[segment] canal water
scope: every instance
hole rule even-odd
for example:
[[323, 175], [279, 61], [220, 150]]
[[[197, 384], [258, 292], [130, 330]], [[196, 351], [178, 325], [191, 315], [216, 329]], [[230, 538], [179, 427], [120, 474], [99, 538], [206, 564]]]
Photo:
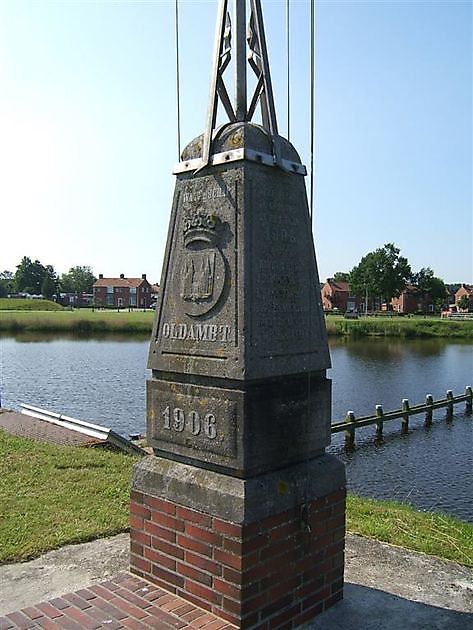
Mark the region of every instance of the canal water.
[[[3, 408], [19, 408], [20, 403], [27, 403], [113, 428], [124, 435], [145, 431], [145, 380], [150, 377], [146, 365], [148, 338], [64, 338], [29, 335], [0, 337], [0, 390]], [[473, 522], [472, 472], [473, 468], [473, 425], [471, 417], [465, 416], [463, 404], [456, 406], [453, 423], [445, 423], [445, 410], [435, 411], [433, 427], [424, 429], [422, 416], [413, 416], [410, 421], [411, 430], [408, 436], [400, 436], [400, 421], [385, 423], [385, 445], [373, 446], [374, 426], [357, 432], [357, 450], [348, 456], [343, 450], [343, 435], [335, 435], [330, 450], [346, 462], [349, 491], [365, 496], [394, 499], [411, 503], [420, 509], [448, 512]], [[375, 405], [382, 404], [385, 411], [399, 409], [403, 398], [408, 398], [411, 405], [423, 402], [428, 392], [436, 399], [444, 398], [447, 389], [452, 389], [455, 395], [464, 394], [465, 387], [473, 384], [473, 345], [435, 340], [336, 340], [331, 342], [332, 369], [328, 371], [333, 384], [332, 422], [342, 420], [348, 410], [353, 410], [357, 416], [374, 413]]]

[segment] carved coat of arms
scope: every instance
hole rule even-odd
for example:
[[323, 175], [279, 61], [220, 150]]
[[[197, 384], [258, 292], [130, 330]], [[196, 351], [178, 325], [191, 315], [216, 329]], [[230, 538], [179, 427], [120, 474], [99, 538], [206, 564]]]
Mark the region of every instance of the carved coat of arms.
[[180, 296], [184, 303], [184, 309], [187, 314], [194, 317], [198, 317], [207, 313], [216, 305], [222, 293], [225, 280], [225, 263], [222, 255], [216, 243], [217, 237], [217, 226], [220, 220], [214, 215], [205, 214], [202, 210], [184, 216], [183, 226], [184, 246], [180, 275]]

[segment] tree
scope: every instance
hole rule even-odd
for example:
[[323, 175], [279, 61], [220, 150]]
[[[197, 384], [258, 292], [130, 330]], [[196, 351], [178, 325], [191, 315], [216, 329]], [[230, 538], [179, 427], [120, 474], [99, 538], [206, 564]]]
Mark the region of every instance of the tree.
[[16, 292], [24, 292], [37, 295], [41, 294], [41, 288], [44, 277], [46, 274], [46, 268], [37, 260], [33, 261], [29, 258], [25, 256], [17, 267], [14, 278], [14, 284]]
[[435, 305], [436, 309], [439, 309], [446, 299], [447, 292], [446, 291], [446, 287], [442, 279], [434, 276], [434, 271], [429, 267], [421, 268], [421, 270], [411, 276], [411, 283], [418, 288], [419, 292], [423, 295], [429, 295]]
[[336, 272], [333, 277], [334, 282], [349, 282], [350, 280], [350, 273], [348, 272]]
[[14, 289], [19, 292], [24, 292], [35, 295], [43, 294], [50, 299], [57, 292], [58, 286], [58, 280], [57, 275], [52, 265], [43, 266], [38, 260], [33, 261], [29, 258], [25, 256], [17, 267], [14, 277]]
[[436, 310], [440, 310], [443, 305], [447, 303], [447, 290], [443, 280], [437, 277], [433, 277], [428, 292], [432, 299], [434, 303]]
[[13, 282], [14, 275], [11, 271], [5, 270], [2, 272], [0, 272], [0, 297], [5, 297], [14, 292], [14, 280]]
[[42, 295], [48, 299], [50, 299], [58, 293], [58, 278], [56, 273], [51, 265], [46, 265], [45, 269], [45, 273], [41, 287], [41, 291]]
[[41, 287], [41, 294], [47, 299], [52, 299], [56, 292], [56, 288], [55, 284], [53, 280], [49, 275], [45, 275]]
[[71, 293], [92, 293], [92, 288], [96, 279], [90, 266], [76, 266], [70, 268], [68, 273], [61, 274], [60, 283], [61, 288], [64, 292]]
[[350, 273], [350, 279], [351, 289], [353, 293], [360, 296], [367, 294], [381, 298], [388, 304], [394, 296], [399, 296], [412, 274], [407, 258], [400, 256], [400, 250], [392, 243], [388, 243], [363, 257], [358, 265], [353, 268]]
[[465, 294], [460, 297], [457, 302], [457, 307], [462, 311], [468, 311], [469, 307], [469, 303], [470, 303], [468, 295]]

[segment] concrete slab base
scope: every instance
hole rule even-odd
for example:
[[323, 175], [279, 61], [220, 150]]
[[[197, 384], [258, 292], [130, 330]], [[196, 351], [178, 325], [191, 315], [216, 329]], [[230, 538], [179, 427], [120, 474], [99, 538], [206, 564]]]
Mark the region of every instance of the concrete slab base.
[[[346, 542], [344, 600], [304, 627], [311, 630], [361, 630], [396, 630], [400, 628], [420, 630], [465, 630], [471, 622], [473, 611], [473, 569], [433, 557], [347, 533]], [[81, 589], [108, 579], [112, 570], [117, 574], [128, 569], [129, 536], [122, 535], [79, 545], [72, 545], [50, 552], [30, 562], [0, 566], [0, 615], [4, 615], [75, 590]]]

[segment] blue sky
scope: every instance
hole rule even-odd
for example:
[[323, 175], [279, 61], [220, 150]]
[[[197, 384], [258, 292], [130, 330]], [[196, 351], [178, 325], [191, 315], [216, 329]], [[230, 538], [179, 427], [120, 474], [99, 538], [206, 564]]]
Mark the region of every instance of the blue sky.
[[[159, 281], [174, 183], [172, 168], [177, 159], [174, 1], [0, 0], [0, 194], [1, 228], [0, 268], [14, 271], [23, 254], [53, 265], [60, 274], [74, 265], [88, 265], [106, 276], [147, 274], [152, 281]], [[473, 282], [472, 236], [472, 2], [353, 1], [316, 1], [316, 144], [314, 234], [321, 279], [352, 268], [363, 255], [388, 242], [395, 242], [415, 270], [428, 265], [446, 282]], [[184, 0], [180, 1], [181, 131], [183, 145], [204, 130], [216, 10], [216, 1]], [[290, 100], [290, 138], [308, 165], [309, 161], [309, 0], [291, 0]], [[285, 0], [262, 0], [280, 132], [287, 135]]]

